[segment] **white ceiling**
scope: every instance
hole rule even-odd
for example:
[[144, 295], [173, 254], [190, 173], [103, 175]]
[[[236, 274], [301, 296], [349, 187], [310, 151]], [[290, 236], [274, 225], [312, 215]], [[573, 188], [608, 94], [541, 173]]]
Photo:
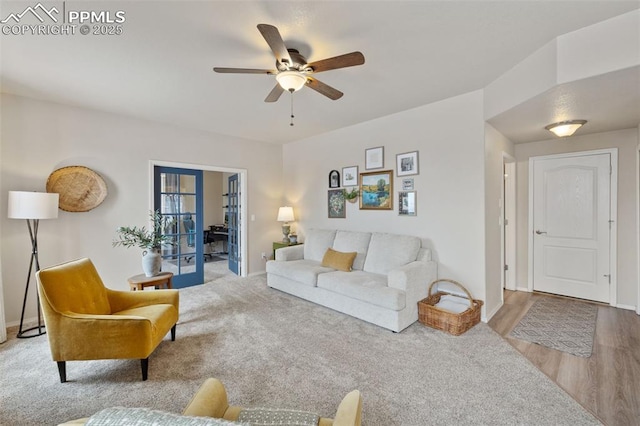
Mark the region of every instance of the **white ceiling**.
[[[78, 106], [266, 142], [285, 143], [384, 116], [482, 88], [554, 38], [577, 29], [640, 8], [640, 2], [611, 0], [599, 1], [442, 1], [317, 1], [313, 2], [259, 1], [185, 1], [65, 2], [66, 9], [125, 11], [122, 35], [105, 36], [76, 34], [67, 36], [0, 35], [0, 71], [2, 92]], [[310, 62], [358, 50], [366, 57], [365, 65], [315, 74], [318, 79], [344, 92], [344, 97], [334, 102], [306, 87], [294, 95], [295, 127], [289, 127], [290, 101], [286, 92], [277, 103], [262, 102], [276, 82], [272, 75], [214, 74], [212, 67], [274, 68], [273, 54], [255, 26], [260, 23], [277, 25], [287, 46], [298, 49]], [[548, 108], [560, 99], [575, 96], [574, 106], [589, 105], [615, 83], [604, 79], [596, 84], [573, 84], [554, 89], [491, 120], [494, 126], [516, 142], [549, 138], [547, 133], [540, 138], [539, 129], [549, 123]], [[37, 2], [1, 2], [0, 20]], [[600, 108], [602, 115], [621, 102], [608, 98], [611, 103]], [[621, 76], [631, 82], [638, 74]], [[638, 98], [625, 100], [640, 105]]]

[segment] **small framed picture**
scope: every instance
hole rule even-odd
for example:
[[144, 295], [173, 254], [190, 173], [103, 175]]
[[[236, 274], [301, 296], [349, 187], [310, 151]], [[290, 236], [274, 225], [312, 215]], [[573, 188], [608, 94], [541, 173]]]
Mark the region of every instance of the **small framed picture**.
[[384, 147], [377, 147], [373, 148], [365, 149], [365, 169], [367, 170], [380, 168], [384, 168]]
[[416, 216], [416, 191], [400, 191], [398, 195], [398, 211], [400, 216]]
[[414, 151], [412, 152], [404, 153], [396, 155], [397, 163], [396, 168], [397, 176], [416, 175], [419, 173], [418, 155], [418, 151]]
[[329, 188], [336, 188], [340, 187], [340, 175], [338, 171], [336, 170], [332, 170], [329, 174]]
[[354, 186], [358, 186], [358, 166], [351, 166], [349, 167], [342, 168], [342, 187]]
[[328, 190], [328, 218], [346, 218], [346, 205], [343, 190], [337, 189], [339, 190]]
[[405, 191], [413, 190], [414, 188], [414, 179], [412, 178], [403, 178], [402, 181], [402, 190]]

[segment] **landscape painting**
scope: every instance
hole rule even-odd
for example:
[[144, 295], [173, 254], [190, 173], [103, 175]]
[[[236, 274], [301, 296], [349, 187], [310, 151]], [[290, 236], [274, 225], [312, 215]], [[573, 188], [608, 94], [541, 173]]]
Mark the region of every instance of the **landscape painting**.
[[360, 173], [360, 186], [361, 190], [360, 205], [360, 209], [381, 210], [393, 210], [393, 201], [392, 197], [393, 191], [393, 170], [365, 173]]

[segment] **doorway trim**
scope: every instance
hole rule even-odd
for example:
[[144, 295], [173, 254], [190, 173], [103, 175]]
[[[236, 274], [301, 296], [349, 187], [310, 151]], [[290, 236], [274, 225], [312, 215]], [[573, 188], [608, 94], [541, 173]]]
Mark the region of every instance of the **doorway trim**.
[[[501, 227], [501, 288], [508, 290], [517, 290], [516, 280], [517, 276], [516, 269], [516, 255], [517, 251], [516, 246], [517, 221], [516, 208], [516, 161], [514, 157], [503, 151], [502, 156], [503, 171], [502, 188], [502, 201], [501, 205], [502, 209], [501, 216], [502, 220]], [[505, 265], [508, 265], [509, 269], [505, 271]]]
[[533, 198], [533, 162], [536, 160], [555, 159], [603, 154], [609, 154], [611, 162], [610, 187], [610, 221], [610, 238], [609, 243], [610, 254], [609, 258], [611, 281], [609, 292], [610, 296], [609, 306], [617, 306], [617, 221], [618, 155], [618, 148], [611, 148], [609, 149], [604, 149], [585, 151], [580, 151], [549, 155], [530, 157], [529, 161], [528, 184], [528, 231], [527, 235], [528, 245], [528, 291], [533, 293], [533, 242], [534, 225], [533, 220], [534, 213]]
[[636, 313], [640, 316], [640, 143], [637, 148], [636, 157], [636, 170], [637, 174], [636, 179], [636, 202], [637, 224], [637, 233], [636, 240], [637, 244], [638, 262], [636, 271], [638, 290], [636, 304]]
[[149, 163], [149, 203], [150, 209], [153, 209], [154, 201], [154, 166], [159, 166], [181, 168], [205, 171], [234, 173], [240, 175], [240, 224], [241, 236], [240, 241], [241, 245], [240, 250], [240, 277], [247, 277], [247, 247], [248, 243], [247, 238], [247, 170], [243, 169], [190, 163], [175, 162], [156, 160], [150, 160]]

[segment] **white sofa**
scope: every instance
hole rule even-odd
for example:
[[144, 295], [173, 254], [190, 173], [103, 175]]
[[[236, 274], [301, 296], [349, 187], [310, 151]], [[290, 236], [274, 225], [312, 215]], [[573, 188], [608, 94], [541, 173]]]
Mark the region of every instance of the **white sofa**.
[[[373, 232], [374, 233], [336, 230], [322, 230], [314, 229], [307, 233], [304, 244], [281, 248], [276, 251], [275, 260], [268, 261], [266, 266], [268, 286], [394, 331], [399, 332], [418, 320], [417, 303], [427, 296], [428, 284], [437, 278], [437, 264], [431, 258], [431, 251], [422, 247], [420, 238], [412, 236]], [[328, 247], [340, 252], [357, 252], [351, 271], [347, 272], [322, 266], [322, 261]]]

